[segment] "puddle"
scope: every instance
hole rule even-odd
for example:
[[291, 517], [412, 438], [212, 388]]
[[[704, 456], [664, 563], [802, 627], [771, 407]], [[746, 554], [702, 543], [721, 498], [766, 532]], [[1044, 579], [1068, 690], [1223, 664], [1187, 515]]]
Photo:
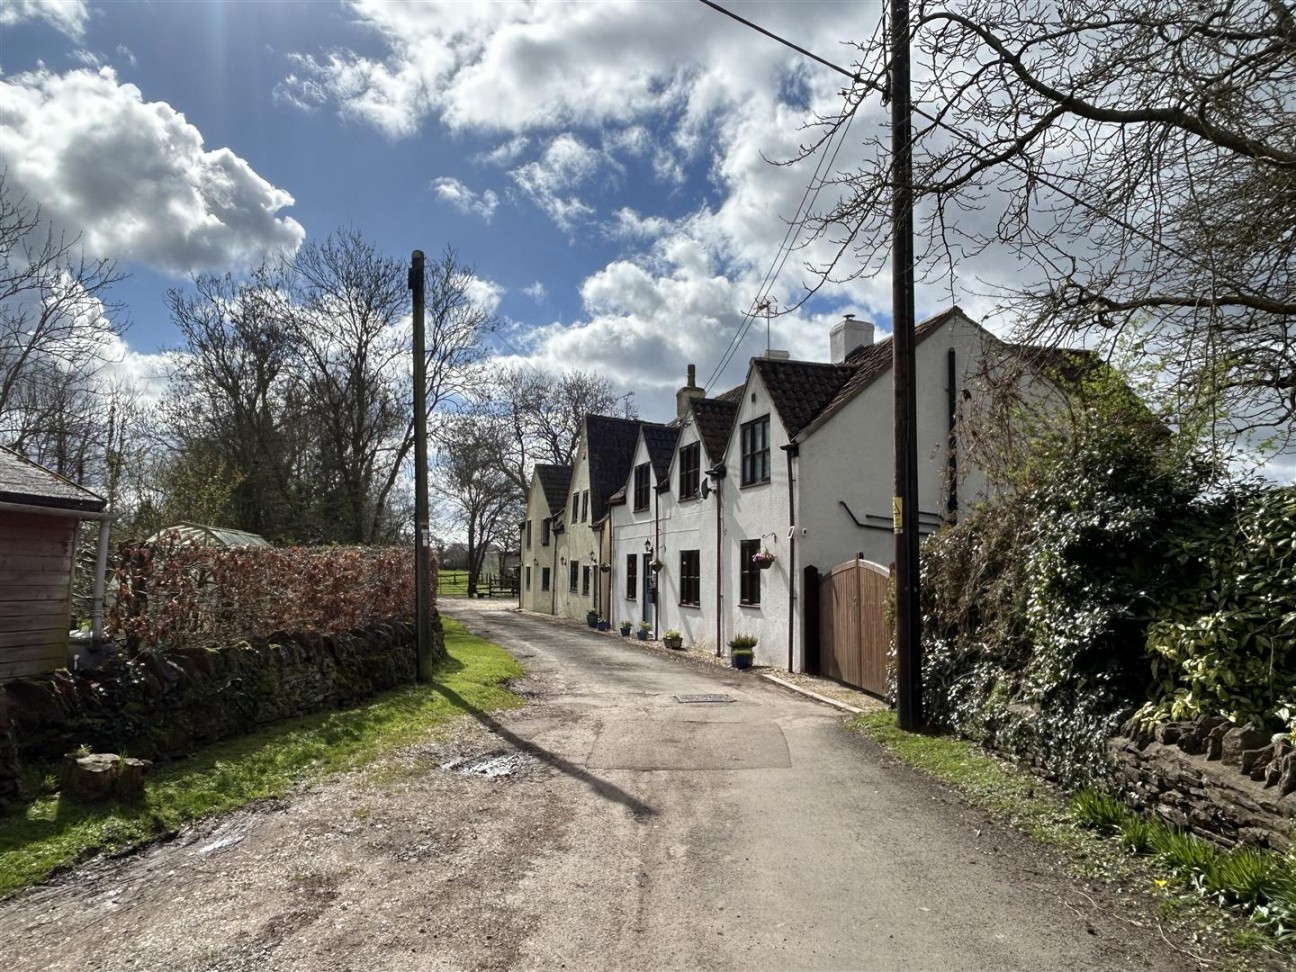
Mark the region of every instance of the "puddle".
[[517, 752], [496, 752], [458, 759], [442, 764], [441, 769], [445, 771], [491, 779], [507, 778], [523, 774], [533, 766], [535, 761], [531, 756]]

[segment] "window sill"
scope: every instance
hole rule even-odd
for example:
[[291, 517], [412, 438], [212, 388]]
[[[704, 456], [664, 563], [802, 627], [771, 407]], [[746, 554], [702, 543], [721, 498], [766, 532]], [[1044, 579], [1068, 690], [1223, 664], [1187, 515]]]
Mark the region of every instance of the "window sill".
[[761, 602], [740, 602], [738, 606], [742, 608], [746, 608], [761, 609]]
[[699, 602], [681, 602], [677, 603], [679, 607], [686, 608], [692, 608], [696, 609], [701, 607]]
[[739, 489], [749, 489], [764, 486], [768, 486], [771, 484], [771, 480], [767, 479], [761, 481], [744, 484], [740, 484]]

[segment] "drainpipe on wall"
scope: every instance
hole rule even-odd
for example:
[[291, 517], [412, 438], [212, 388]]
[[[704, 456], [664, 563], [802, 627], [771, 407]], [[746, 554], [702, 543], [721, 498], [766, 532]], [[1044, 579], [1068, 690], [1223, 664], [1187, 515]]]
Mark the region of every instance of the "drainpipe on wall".
[[[661, 606], [662, 600], [660, 596], [660, 580], [662, 570], [653, 571], [650, 564], [650, 572], [652, 579], [652, 587], [654, 623], [654, 640], [659, 638]], [[654, 482], [653, 496], [654, 514], [654, 561], [661, 561], [659, 520], [660, 498], [660, 492]]]
[[957, 373], [955, 348], [948, 348], [947, 361], [948, 451], [947, 462], [947, 488], [946, 519], [949, 524], [957, 523], [959, 506], [958, 493], [957, 392], [956, 383]]
[[781, 448], [786, 452], [787, 462], [789, 506], [789, 524], [788, 545], [789, 549], [788, 570], [789, 602], [788, 637], [788, 671], [792, 673], [794, 664], [795, 612], [797, 596], [796, 591], [796, 542], [795, 529], [796, 523], [795, 482], [793, 472], [793, 460], [799, 453], [799, 444], [792, 443]]
[[551, 539], [552, 543], [551, 560], [550, 590], [551, 594], [551, 616], [556, 615], [556, 593], [558, 581], [556, 573], [558, 554], [557, 548], [558, 544], [557, 535], [553, 534], [551, 525]]

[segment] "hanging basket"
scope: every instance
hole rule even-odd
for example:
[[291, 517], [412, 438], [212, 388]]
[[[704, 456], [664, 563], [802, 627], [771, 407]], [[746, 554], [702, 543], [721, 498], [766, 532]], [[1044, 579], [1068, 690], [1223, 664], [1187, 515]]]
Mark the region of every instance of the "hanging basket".
[[768, 570], [773, 564], [776, 558], [772, 555], [765, 555], [757, 554], [752, 557], [752, 561], [760, 570]]

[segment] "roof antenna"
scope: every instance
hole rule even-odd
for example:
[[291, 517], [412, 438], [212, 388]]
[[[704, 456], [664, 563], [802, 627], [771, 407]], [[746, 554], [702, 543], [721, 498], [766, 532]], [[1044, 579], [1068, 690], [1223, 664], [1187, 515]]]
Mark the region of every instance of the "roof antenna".
[[770, 331], [770, 321], [773, 310], [776, 304], [776, 299], [767, 295], [756, 303], [755, 310], [757, 313], [764, 312], [766, 319], [767, 328], [766, 354], [767, 359], [770, 355], [771, 346]]

